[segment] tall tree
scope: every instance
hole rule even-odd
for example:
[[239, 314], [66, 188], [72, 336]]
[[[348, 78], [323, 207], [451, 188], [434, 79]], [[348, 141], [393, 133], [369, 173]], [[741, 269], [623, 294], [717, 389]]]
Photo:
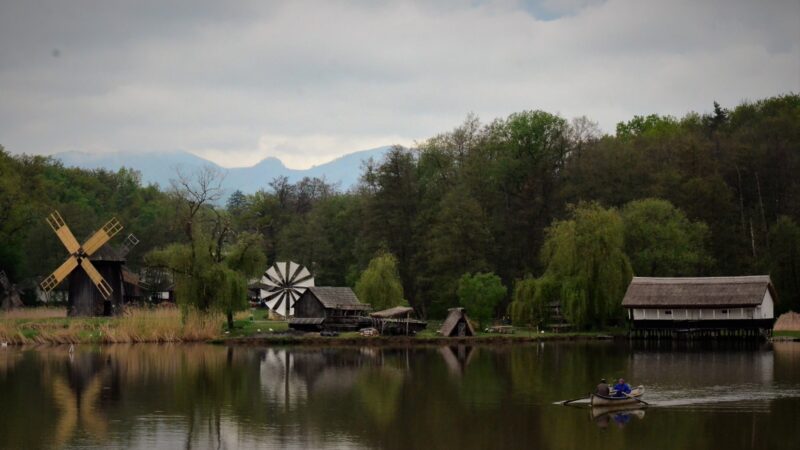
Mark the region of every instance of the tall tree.
[[631, 202], [624, 207], [622, 213], [624, 228], [625, 250], [630, 260], [634, 273], [639, 276], [687, 276], [707, 273], [712, 264], [711, 258], [705, 250], [705, 242], [708, 236], [708, 228], [701, 222], [692, 222], [679, 210], [666, 200], [650, 198]]
[[776, 308], [780, 313], [791, 310], [800, 312], [800, 226], [793, 220], [785, 216], [781, 216], [770, 232], [771, 240], [776, 243], [771, 247], [766, 266], [770, 269], [770, 274], [778, 292]]

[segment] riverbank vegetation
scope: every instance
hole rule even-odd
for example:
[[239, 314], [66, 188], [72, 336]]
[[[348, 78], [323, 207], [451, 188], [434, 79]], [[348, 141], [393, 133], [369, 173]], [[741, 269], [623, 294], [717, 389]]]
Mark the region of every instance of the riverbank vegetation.
[[172, 308], [146, 309], [130, 308], [121, 317], [67, 318], [65, 308], [27, 308], [22, 310], [0, 313], [0, 342], [16, 345], [31, 344], [125, 343], [137, 343], [196, 342], [210, 340], [221, 336], [223, 319], [220, 314], [202, 314], [194, 312], [182, 316], [179, 310]]
[[[709, 111], [676, 117], [659, 115], [637, 116], [618, 124], [613, 134], [605, 134], [588, 118], [569, 119], [536, 109], [485, 122], [472, 115], [452, 130], [423, 141], [414, 149], [395, 147], [383, 159], [365, 164], [360, 184], [346, 192], [319, 179], [305, 179], [293, 184], [286, 179], [264, 180], [263, 190], [250, 194], [236, 192], [199, 205], [196, 220], [187, 222], [186, 211], [198, 206], [189, 185], [168, 187], [142, 186], [138, 174], [126, 169], [115, 172], [72, 169], [45, 157], [13, 156], [0, 149], [0, 265], [27, 293], [25, 300], [32, 304], [34, 284], [60, 263], [64, 252], [42, 219], [51, 209], [58, 209], [79, 237], [114, 215], [143, 242], [130, 254], [129, 265], [137, 269], [148, 263], [168, 267], [178, 282], [178, 303], [211, 314], [231, 315], [242, 306], [242, 280], [253, 273], [232, 265], [229, 257], [245, 239], [271, 262], [291, 259], [311, 269], [318, 285], [354, 286], [376, 256], [392, 255], [398, 285], [382, 296], [396, 303], [399, 293], [423, 318], [443, 318], [448, 308], [459, 305], [458, 284], [465, 274], [493, 274], [509, 292], [493, 308], [492, 317], [510, 316], [520, 326], [543, 324], [548, 303], [559, 301], [566, 319], [578, 329], [598, 329], [622, 323], [621, 299], [630, 276], [691, 276], [771, 274], [778, 291], [777, 312], [800, 309], [800, 180], [800, 95], [789, 94], [746, 103], [730, 108], [709, 104]], [[191, 270], [194, 287], [180, 281], [185, 259], [164, 257], [169, 254], [190, 258], [200, 248], [211, 261], [195, 260]]]

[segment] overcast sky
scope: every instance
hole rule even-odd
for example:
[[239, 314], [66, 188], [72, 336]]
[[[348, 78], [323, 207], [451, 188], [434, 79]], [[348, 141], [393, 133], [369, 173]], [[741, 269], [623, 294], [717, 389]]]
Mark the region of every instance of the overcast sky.
[[52, 153], [71, 150], [94, 152], [186, 150], [228, 167], [250, 165], [268, 156], [278, 157], [291, 167], [304, 168], [354, 151], [390, 144], [409, 145], [459, 125], [470, 111], [486, 121], [525, 109], [542, 109], [569, 118], [586, 115], [610, 133], [617, 122], [638, 114], [660, 113], [680, 116], [690, 110], [709, 112], [714, 99], [727, 106], [782, 93], [800, 92], [800, 0], [730, 1], [562, 0], [448, 1], [357, 1], [225, 2], [213, 0], [167, 1], [0, 1], [0, 144], [13, 153]]

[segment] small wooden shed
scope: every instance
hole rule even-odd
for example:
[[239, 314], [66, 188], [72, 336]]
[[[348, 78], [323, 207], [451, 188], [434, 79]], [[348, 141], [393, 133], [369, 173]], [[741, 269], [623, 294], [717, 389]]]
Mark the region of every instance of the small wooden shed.
[[701, 329], [770, 329], [774, 322], [774, 303], [777, 297], [769, 276], [735, 276], [729, 277], [677, 278], [655, 278], [635, 277], [631, 282], [622, 303], [623, 307], [627, 309], [634, 328], [647, 329]]
[[447, 317], [439, 331], [442, 336], [451, 337], [475, 336], [475, 332], [466, 313], [464, 308], [459, 307], [457, 308], [450, 308]]
[[309, 287], [294, 304], [294, 317], [289, 320], [289, 326], [294, 329], [311, 331], [318, 330], [354, 331], [372, 324], [367, 314], [372, 307], [360, 302], [354, 292], [348, 287]]
[[425, 329], [428, 323], [416, 319], [414, 309], [410, 307], [402, 306], [398, 306], [388, 309], [371, 313], [373, 327], [377, 329], [382, 335], [386, 334], [401, 335], [412, 335]]

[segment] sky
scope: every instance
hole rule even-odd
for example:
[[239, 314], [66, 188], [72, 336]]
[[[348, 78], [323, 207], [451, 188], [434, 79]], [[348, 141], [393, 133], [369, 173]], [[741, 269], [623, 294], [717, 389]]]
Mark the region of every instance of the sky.
[[800, 0], [694, 0], [690, 1], [602, 0], [285, 1], [165, 1], [0, 0], [0, 144], [12, 153], [49, 154], [66, 151], [103, 152], [155, 152], [188, 151], [227, 167], [249, 166], [267, 157], [277, 157], [291, 168], [306, 168], [354, 151], [394, 144], [410, 146], [460, 125], [470, 112], [486, 122], [518, 111], [540, 109], [569, 118], [585, 115], [611, 133], [616, 123], [638, 115], [655, 113], [682, 116], [688, 111], [709, 112], [715, 100], [726, 107], [779, 94], [800, 92]]

